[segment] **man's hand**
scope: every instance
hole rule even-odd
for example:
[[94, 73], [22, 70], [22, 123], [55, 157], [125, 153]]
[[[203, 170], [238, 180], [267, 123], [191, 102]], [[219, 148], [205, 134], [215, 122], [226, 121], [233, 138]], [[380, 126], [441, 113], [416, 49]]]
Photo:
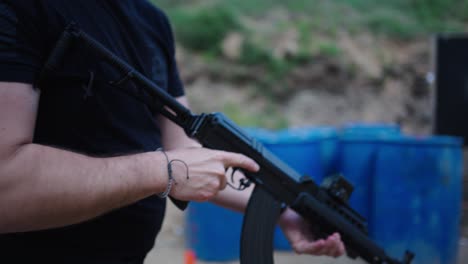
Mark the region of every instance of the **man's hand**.
[[302, 217], [292, 210], [288, 208], [285, 212], [280, 215], [279, 224], [295, 252], [299, 254], [308, 254], [320, 256], [321, 255], [334, 257], [338, 257], [345, 254], [345, 248], [340, 236], [338, 233], [334, 233], [327, 238], [315, 240], [314, 236], [311, 232], [310, 224], [303, 219]]
[[198, 147], [192, 147], [168, 151], [167, 153], [169, 160], [172, 160], [173, 175], [175, 182], [170, 193], [171, 196], [177, 199], [185, 201], [193, 200], [194, 201], [206, 201], [212, 199], [219, 191], [224, 189], [226, 185], [226, 170], [231, 167], [239, 168], [254, 172], [259, 169], [258, 163], [243, 155], [229, 152], [214, 150]]

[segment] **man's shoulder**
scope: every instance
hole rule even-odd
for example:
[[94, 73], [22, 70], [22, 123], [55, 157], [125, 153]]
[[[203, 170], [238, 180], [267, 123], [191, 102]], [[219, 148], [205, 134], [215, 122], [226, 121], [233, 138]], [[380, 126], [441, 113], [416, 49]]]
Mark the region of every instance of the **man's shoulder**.
[[164, 44], [172, 49], [173, 43], [173, 34], [171, 25], [168, 17], [165, 11], [156, 5], [146, 0], [134, 0], [135, 9], [138, 10], [138, 15], [140, 19], [144, 21], [143, 23], [149, 26], [153, 32], [157, 32], [158, 37]]
[[166, 17], [166, 15], [164, 11], [155, 4], [147, 0], [135, 0], [131, 2], [141, 11], [144, 12], [146, 12], [146, 14], [151, 14], [159, 16]]
[[138, 0], [133, 2], [141, 13], [142, 17], [155, 23], [162, 24], [165, 26], [169, 26], [169, 20], [165, 11], [159, 7], [152, 3], [146, 0]]
[[10, 7], [16, 12], [20, 14], [28, 14], [26, 15], [36, 14], [42, 11], [43, 11], [49, 7], [50, 8], [54, 6], [55, 5], [60, 3], [60, 1], [54, 0], [0, 0], [1, 3]]
[[69, 1], [51, 0], [1, 0], [1, 3], [7, 8], [13, 12], [19, 23], [23, 25], [28, 25], [28, 28], [39, 28], [45, 26], [45, 25], [49, 26], [55, 21], [50, 18], [52, 14], [56, 14], [60, 6], [64, 5], [64, 3]]

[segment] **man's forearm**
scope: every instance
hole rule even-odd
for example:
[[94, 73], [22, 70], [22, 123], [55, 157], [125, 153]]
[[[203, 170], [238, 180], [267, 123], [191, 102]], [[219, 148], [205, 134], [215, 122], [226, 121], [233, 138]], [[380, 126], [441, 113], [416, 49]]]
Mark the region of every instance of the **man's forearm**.
[[114, 209], [127, 205], [158, 192], [164, 191], [167, 181], [166, 160], [162, 153], [152, 152], [112, 158], [94, 158], [72, 152], [35, 144], [26, 144], [18, 149], [14, 154], [0, 163], [0, 233], [26, 231], [64, 226], [87, 220]]

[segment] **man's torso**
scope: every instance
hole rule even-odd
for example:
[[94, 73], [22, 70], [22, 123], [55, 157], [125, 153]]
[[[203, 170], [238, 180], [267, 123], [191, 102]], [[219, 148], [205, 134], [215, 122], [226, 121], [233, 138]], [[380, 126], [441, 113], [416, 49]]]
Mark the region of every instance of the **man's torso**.
[[[149, 106], [153, 101], [131, 82], [118, 87], [109, 83], [122, 77], [122, 73], [117, 72], [108, 65], [99, 60], [88, 50], [78, 44], [65, 59], [64, 67], [39, 84], [41, 95], [34, 139], [35, 143], [53, 146], [95, 156], [120, 155], [154, 150], [161, 145], [159, 129], [153, 119], [155, 114]], [[124, 0], [120, 1], [58, 1], [34, 1], [11, 1], [11, 6], [18, 17], [18, 35], [22, 34], [19, 41], [34, 42], [39, 61], [44, 61], [61, 33], [68, 23], [73, 22], [112, 51], [144, 74], [166, 91], [171, 84], [171, 70], [175, 69], [173, 58], [171, 33], [164, 15], [145, 1]], [[119, 256], [128, 257], [144, 255], [153, 245], [155, 237], [161, 226], [165, 208], [165, 201], [153, 196], [134, 204], [81, 224], [52, 230], [0, 236], [0, 245], [6, 245], [11, 249], [33, 250], [45, 256], [49, 254], [84, 255]], [[182, 87], [177, 87], [168, 91], [175, 96], [183, 95]], [[30, 17], [32, 21], [26, 21]]]

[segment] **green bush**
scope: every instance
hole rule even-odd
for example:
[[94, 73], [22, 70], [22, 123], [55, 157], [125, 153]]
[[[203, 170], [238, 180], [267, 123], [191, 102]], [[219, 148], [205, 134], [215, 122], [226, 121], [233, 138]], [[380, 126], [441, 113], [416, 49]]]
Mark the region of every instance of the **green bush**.
[[400, 11], [396, 10], [389, 9], [385, 9], [381, 8], [376, 10], [371, 14], [365, 17], [365, 23], [373, 32], [391, 36], [394, 37], [406, 38], [411, 37], [418, 34], [424, 33], [424, 29], [423, 26], [416, 22], [412, 17], [403, 15]]
[[466, 21], [468, 20], [468, 14], [467, 10], [468, 6], [468, 0], [411, 0], [411, 4], [417, 15], [421, 18], [430, 20], [437, 19], [460, 19]]
[[[184, 11], [171, 18], [176, 21], [180, 37], [188, 42], [188, 46], [203, 47], [212, 44], [214, 40], [219, 40], [219, 35], [238, 23], [233, 10], [248, 17], [262, 17], [271, 9], [281, 7], [286, 9], [300, 17], [304, 17], [310, 21], [314, 20], [314, 31], [328, 32], [336, 28], [340, 30], [350, 30], [354, 29], [363, 30], [369, 29], [373, 32], [394, 37], [416, 37], [427, 33], [458, 31], [466, 31], [468, 20], [468, 0], [392, 0], [386, 1], [364, 0], [335, 0], [331, 1], [317, 0], [295, 0], [291, 1], [277, 0], [238, 0], [234, 1], [214, 0], [151, 0], [155, 3], [171, 13], [175, 10], [188, 10], [204, 8], [203, 12]], [[198, 34], [208, 41], [201, 43]], [[203, 21], [210, 21], [214, 25], [209, 25]], [[213, 31], [207, 27], [214, 27]]]
[[196, 51], [219, 52], [221, 43], [224, 38], [229, 32], [239, 30], [241, 26], [236, 16], [232, 10], [220, 5], [217, 5], [193, 10], [181, 9], [173, 10], [170, 14], [171, 19], [174, 27], [177, 40], [185, 47]]
[[413, 12], [420, 22], [430, 31], [444, 32], [451, 31], [458, 31], [463, 30], [463, 23], [468, 22], [468, 0], [411, 0], [410, 2]]
[[260, 127], [272, 129], [280, 129], [288, 127], [289, 123], [285, 116], [279, 110], [277, 105], [269, 104], [262, 109], [258, 112], [252, 112], [247, 111], [240, 106], [232, 103], [229, 103], [223, 106], [223, 112], [238, 125], [246, 127]]
[[337, 57], [339, 54], [340, 56], [341, 51], [337, 44], [334, 42], [324, 42], [319, 44], [319, 54], [323, 56], [332, 57]]
[[270, 52], [259, 45], [254, 43], [251, 41], [247, 41], [243, 43], [241, 56], [240, 58], [240, 62], [247, 65], [263, 65], [270, 64], [274, 59]]

